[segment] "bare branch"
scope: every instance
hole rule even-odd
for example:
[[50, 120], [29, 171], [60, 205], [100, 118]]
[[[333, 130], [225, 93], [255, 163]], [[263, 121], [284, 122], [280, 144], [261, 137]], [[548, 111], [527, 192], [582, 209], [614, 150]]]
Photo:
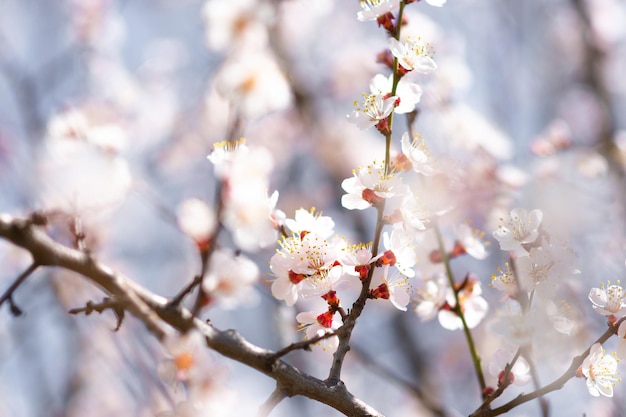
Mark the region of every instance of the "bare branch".
[[91, 301], [88, 301], [84, 307], [71, 309], [67, 312], [74, 315], [82, 313], [89, 315], [93, 312], [103, 313], [105, 310], [109, 309], [113, 311], [117, 318], [117, 324], [114, 330], [117, 331], [120, 329], [122, 323], [125, 316], [125, 311], [123, 307], [117, 299], [113, 298], [105, 297], [101, 303], [95, 304]]
[[166, 336], [161, 326], [163, 322], [183, 333], [195, 328], [204, 336], [208, 347], [224, 356], [246, 365], [262, 373], [275, 380], [280, 391], [289, 397], [299, 395], [321, 402], [350, 417], [384, 417], [382, 414], [352, 395], [341, 382], [330, 384], [302, 372], [298, 369], [276, 358], [276, 352], [251, 344], [234, 330], [222, 331], [196, 317], [187, 309], [169, 304], [166, 298], [156, 295], [80, 251], [66, 247], [54, 241], [39, 227], [24, 219], [14, 218], [7, 215], [0, 215], [0, 237], [5, 239], [29, 251], [37, 263], [41, 265], [57, 266], [79, 273], [99, 286], [115, 298], [131, 313], [144, 323], [153, 334], [161, 340]]
[[269, 398], [265, 402], [265, 403], [261, 405], [257, 414], [257, 417], [268, 417], [273, 409], [287, 396], [277, 387], [272, 393]]
[[12, 297], [13, 293], [39, 266], [35, 261], [22, 273], [18, 277], [13, 283], [3, 294], [0, 298], [0, 306], [7, 301], [10, 303], [13, 312], [16, 307], [14, 303]]

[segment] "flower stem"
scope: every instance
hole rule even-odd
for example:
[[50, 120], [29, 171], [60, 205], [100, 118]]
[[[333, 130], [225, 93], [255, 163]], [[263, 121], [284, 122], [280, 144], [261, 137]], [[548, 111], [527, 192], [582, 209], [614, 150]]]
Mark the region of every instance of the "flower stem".
[[[373, 273], [375, 268], [370, 268], [367, 277], [362, 283], [361, 293], [353, 305], [342, 326], [338, 335], [339, 339], [339, 344], [333, 356], [333, 362], [326, 383], [330, 385], [335, 385], [339, 382], [344, 359], [350, 348], [349, 344], [350, 342], [352, 331], [365, 306]], [[375, 257], [378, 253], [382, 232], [384, 225], [384, 217], [385, 201], [383, 200], [382, 204], [376, 206], [377, 212], [377, 217], [372, 247], [372, 256]], [[390, 157], [392, 137], [393, 110], [388, 117], [388, 128], [385, 134], [385, 147], [384, 176], [390, 175], [391, 169]], [[398, 60], [394, 57], [392, 95], [395, 95], [396, 90], [400, 77], [398, 70]], [[405, 3], [401, 1], [397, 21], [396, 39], [399, 39], [403, 12]]]
[[435, 231], [440, 251], [445, 268], [447, 277], [455, 298], [455, 305], [454, 310], [455, 312], [461, 320], [464, 332], [473, 363], [476, 374], [481, 390], [481, 394], [484, 395], [486, 386], [486, 384], [481, 366], [481, 361], [476, 349], [471, 333], [464, 316], [463, 310], [462, 310], [458, 293], [455, 288], [455, 280], [450, 265], [450, 260], [445, 249], [438, 223], [435, 220], [433, 228]]

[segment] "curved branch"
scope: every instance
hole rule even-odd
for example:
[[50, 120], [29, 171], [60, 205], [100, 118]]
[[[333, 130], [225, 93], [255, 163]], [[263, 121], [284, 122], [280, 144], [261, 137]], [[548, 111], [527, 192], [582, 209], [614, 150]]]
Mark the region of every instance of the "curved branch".
[[207, 346], [224, 356], [246, 365], [268, 376], [276, 381], [278, 389], [287, 396], [301, 395], [325, 404], [350, 417], [384, 417], [383, 415], [351, 394], [342, 382], [329, 386], [326, 382], [304, 373], [276, 357], [276, 352], [256, 346], [245, 339], [234, 330], [220, 330], [192, 315], [190, 311], [179, 306], [171, 306], [167, 299], [151, 292], [82, 252], [64, 246], [53, 240], [40, 228], [27, 219], [16, 218], [6, 215], [0, 215], [0, 237], [31, 252], [35, 263], [44, 266], [58, 266], [82, 275], [96, 284], [113, 296], [132, 314], [142, 321], [151, 332], [161, 340], [165, 335], [163, 322], [183, 333], [196, 328], [205, 338]]

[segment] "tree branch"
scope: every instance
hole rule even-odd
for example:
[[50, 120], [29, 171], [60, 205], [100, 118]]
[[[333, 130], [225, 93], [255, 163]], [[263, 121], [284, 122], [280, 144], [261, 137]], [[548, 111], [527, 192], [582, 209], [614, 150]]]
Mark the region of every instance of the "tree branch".
[[183, 333], [196, 328], [205, 338], [207, 346], [224, 356], [246, 365], [268, 376], [276, 381], [278, 389], [287, 396], [301, 395], [325, 404], [350, 417], [384, 417], [383, 415], [351, 394], [342, 382], [332, 385], [302, 372], [298, 369], [276, 358], [276, 352], [251, 344], [234, 330], [220, 330], [192, 315], [190, 311], [179, 306], [172, 307], [166, 299], [151, 292], [85, 254], [77, 250], [66, 247], [54, 241], [40, 228], [27, 219], [13, 218], [8, 215], [0, 215], [0, 237], [29, 251], [38, 264], [48, 266], [57, 266], [79, 273], [99, 286], [116, 299], [132, 314], [145, 324], [148, 329], [159, 339], [163, 339], [165, 332], [161, 326], [164, 322]]

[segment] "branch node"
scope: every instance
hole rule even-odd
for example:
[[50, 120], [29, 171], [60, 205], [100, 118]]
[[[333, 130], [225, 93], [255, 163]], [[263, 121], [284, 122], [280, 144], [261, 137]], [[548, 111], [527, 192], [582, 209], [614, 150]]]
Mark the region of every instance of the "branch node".
[[87, 316], [94, 312], [94, 311], [102, 314], [105, 310], [109, 309], [113, 311], [117, 319], [117, 324], [114, 331], [118, 331], [120, 329], [125, 316], [125, 311], [123, 307], [118, 300], [114, 299], [116, 298], [105, 297], [101, 303], [96, 304], [89, 300], [84, 307], [76, 308], [69, 310], [69, 314], [73, 314], [74, 315], [78, 314], [83, 313]]

